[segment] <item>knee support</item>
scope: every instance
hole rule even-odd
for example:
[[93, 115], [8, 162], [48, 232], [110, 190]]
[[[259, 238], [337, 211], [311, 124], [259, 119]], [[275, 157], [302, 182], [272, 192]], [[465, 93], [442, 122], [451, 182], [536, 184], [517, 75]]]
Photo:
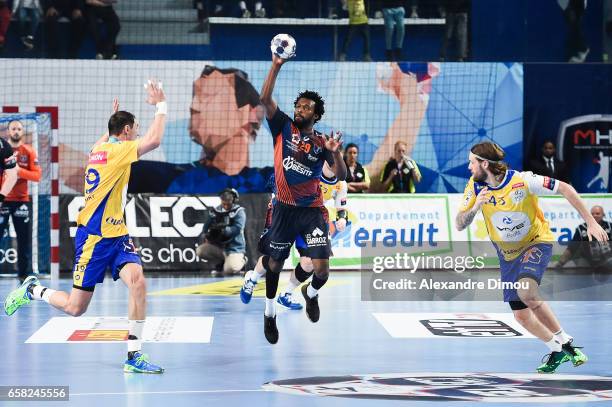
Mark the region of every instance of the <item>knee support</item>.
[[295, 276], [297, 280], [301, 283], [302, 283], [307, 280], [311, 275], [312, 277], [313, 272], [306, 272], [302, 267], [300, 263], [299, 262], [295, 269]]

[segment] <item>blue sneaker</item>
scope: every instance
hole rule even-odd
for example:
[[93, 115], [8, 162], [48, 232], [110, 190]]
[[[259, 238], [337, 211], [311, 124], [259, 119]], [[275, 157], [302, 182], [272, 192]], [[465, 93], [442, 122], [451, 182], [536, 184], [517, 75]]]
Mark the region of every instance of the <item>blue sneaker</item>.
[[31, 299], [28, 289], [30, 285], [38, 285], [39, 281], [37, 277], [33, 276], [28, 276], [24, 281], [18, 288], [9, 293], [4, 302], [4, 307], [5, 313], [9, 316], [13, 314], [21, 307], [30, 303]]
[[144, 354], [140, 352], [135, 352], [133, 359], [127, 359], [124, 364], [124, 372], [129, 373], [139, 373], [160, 374], [164, 372], [163, 368], [154, 364], [150, 363], [148, 359], [148, 355]]
[[248, 304], [251, 300], [254, 288], [256, 286], [257, 282], [250, 279], [251, 274], [255, 271], [250, 271], [246, 273], [243, 285], [240, 291], [240, 299], [244, 304]]
[[304, 307], [298, 302], [293, 301], [291, 293], [286, 293], [277, 297], [277, 303], [289, 310], [300, 310]]

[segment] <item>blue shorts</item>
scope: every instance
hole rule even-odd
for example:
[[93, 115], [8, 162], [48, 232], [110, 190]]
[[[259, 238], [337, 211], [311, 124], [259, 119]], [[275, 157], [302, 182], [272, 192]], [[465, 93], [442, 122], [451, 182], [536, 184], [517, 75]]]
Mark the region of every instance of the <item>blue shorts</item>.
[[113, 281], [119, 279], [119, 273], [122, 267], [128, 263], [142, 264], [138, 254], [129, 235], [125, 235], [117, 237], [107, 238], [87, 233], [86, 229], [82, 227], [78, 227], [75, 239], [75, 254], [73, 274], [73, 287], [88, 291], [92, 291], [97, 283], [102, 283], [104, 279], [106, 270], [110, 268], [112, 273]]
[[[499, 255], [502, 282], [517, 282], [522, 278], [530, 278], [536, 281], [539, 285], [552, 255], [552, 244], [548, 243], [538, 243], [526, 249], [516, 258], [510, 261], [504, 260], [502, 255]], [[516, 301], [520, 301], [516, 289], [503, 289], [504, 302]]]
[[331, 252], [329, 237], [328, 213], [326, 207], [298, 207], [286, 205], [277, 201], [273, 205], [270, 225], [261, 236], [258, 247], [260, 252], [271, 257], [275, 260], [282, 261], [289, 257], [291, 247], [297, 238], [302, 240], [296, 245], [301, 255], [316, 259], [329, 259]]

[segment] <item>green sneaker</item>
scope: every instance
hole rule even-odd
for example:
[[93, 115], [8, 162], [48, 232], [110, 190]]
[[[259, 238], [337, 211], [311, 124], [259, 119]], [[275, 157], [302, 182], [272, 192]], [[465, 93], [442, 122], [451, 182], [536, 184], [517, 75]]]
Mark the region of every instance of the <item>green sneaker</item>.
[[[538, 373], [554, 373], [561, 364], [570, 360], [570, 357], [563, 351], [558, 352], [553, 352], [549, 354], [544, 356], [543, 364], [536, 369]], [[544, 359], [547, 357], [549, 358], [544, 363]]]
[[573, 339], [562, 345], [563, 350], [569, 357], [575, 368], [587, 362], [588, 358], [580, 349], [583, 347], [576, 347], [572, 345]]
[[21, 307], [30, 303], [31, 299], [27, 289], [31, 285], [38, 285], [39, 281], [37, 277], [33, 276], [28, 276], [24, 281], [18, 288], [9, 293], [4, 302], [4, 307], [5, 313], [9, 316], [13, 314]]

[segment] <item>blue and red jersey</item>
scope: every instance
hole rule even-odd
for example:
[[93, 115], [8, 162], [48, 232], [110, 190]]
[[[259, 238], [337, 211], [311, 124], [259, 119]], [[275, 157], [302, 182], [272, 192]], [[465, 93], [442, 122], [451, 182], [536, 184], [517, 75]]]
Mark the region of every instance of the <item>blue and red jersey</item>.
[[267, 121], [273, 137], [274, 153], [274, 187], [277, 200], [287, 205], [303, 207], [322, 207], [324, 203], [320, 188], [320, 178], [324, 162], [333, 163], [333, 157], [330, 151], [325, 148], [325, 140], [323, 135], [315, 130], [313, 135], [303, 135], [291, 118], [278, 108], [273, 117]]

